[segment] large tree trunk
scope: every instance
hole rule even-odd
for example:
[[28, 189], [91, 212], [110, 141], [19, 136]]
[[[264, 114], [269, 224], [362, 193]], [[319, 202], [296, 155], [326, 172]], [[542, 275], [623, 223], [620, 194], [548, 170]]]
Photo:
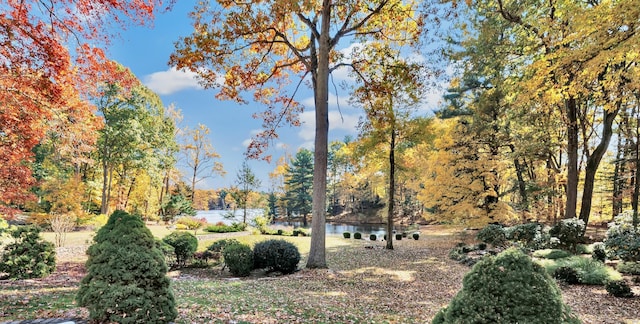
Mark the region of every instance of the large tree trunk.
[[595, 176], [602, 158], [604, 155], [609, 145], [613, 132], [612, 125], [617, 115], [621, 105], [619, 103], [613, 111], [605, 111], [604, 114], [602, 137], [600, 142], [587, 161], [585, 172], [584, 188], [580, 213], [580, 219], [584, 221], [586, 226], [588, 223], [592, 205], [592, 200], [595, 180]]
[[571, 97], [565, 101], [565, 106], [567, 118], [567, 155], [568, 159], [567, 164], [566, 204], [564, 219], [570, 219], [576, 217], [578, 183], [578, 135], [577, 112], [577, 104], [575, 98]]
[[389, 165], [390, 169], [389, 174], [388, 210], [387, 223], [387, 234], [386, 249], [393, 250], [393, 223], [394, 207], [395, 185], [395, 143], [396, 137], [395, 130], [395, 126], [392, 120], [391, 132], [391, 136], [389, 158]]
[[328, 117], [328, 91], [330, 36], [331, 0], [323, 0], [321, 29], [318, 41], [318, 53], [317, 60], [312, 68], [313, 72], [316, 129], [315, 130], [314, 165], [313, 184], [312, 209], [312, 232], [309, 255], [306, 268], [327, 268], [325, 248], [326, 243], [325, 234], [326, 213], [325, 209], [326, 199], [326, 184], [329, 122]]

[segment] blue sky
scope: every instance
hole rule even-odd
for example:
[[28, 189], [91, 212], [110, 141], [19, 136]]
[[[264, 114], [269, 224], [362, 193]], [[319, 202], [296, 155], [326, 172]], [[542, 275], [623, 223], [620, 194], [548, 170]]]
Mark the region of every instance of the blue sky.
[[[174, 48], [174, 44], [180, 37], [189, 35], [192, 31], [192, 26], [187, 14], [193, 7], [178, 1], [172, 11], [158, 15], [153, 27], [132, 27], [120, 33], [120, 38], [113, 39], [109, 51], [110, 57], [127, 67], [146, 85], [160, 95], [166, 107], [172, 104], [183, 112], [184, 119], [182, 125], [194, 128], [199, 122], [205, 125], [211, 130], [210, 139], [227, 173], [224, 177], [217, 176], [201, 181], [196, 187], [202, 189], [216, 189], [233, 185], [251, 136], [261, 129], [261, 121], [252, 118], [252, 114], [263, 109], [259, 104], [240, 105], [230, 101], [221, 101], [215, 98], [216, 89], [204, 90], [198, 85], [195, 75], [179, 71], [167, 65], [168, 59]], [[268, 173], [272, 171], [278, 158], [286, 152], [292, 155], [302, 146], [313, 150], [314, 122], [313, 97], [310, 88], [298, 93], [296, 99], [304, 104], [306, 108], [301, 117], [302, 126], [280, 128], [279, 137], [267, 153], [273, 156], [271, 164], [261, 160], [250, 160], [249, 164], [251, 168], [262, 181], [262, 190], [268, 191], [270, 187]], [[338, 87], [338, 93], [332, 93], [330, 100], [330, 127], [329, 140], [342, 140], [347, 135], [357, 136], [357, 124], [362, 111], [347, 104], [349, 94]], [[438, 94], [433, 94], [425, 104], [425, 111], [433, 109], [438, 100]], [[338, 81], [347, 77], [345, 73], [338, 73], [333, 75]]]

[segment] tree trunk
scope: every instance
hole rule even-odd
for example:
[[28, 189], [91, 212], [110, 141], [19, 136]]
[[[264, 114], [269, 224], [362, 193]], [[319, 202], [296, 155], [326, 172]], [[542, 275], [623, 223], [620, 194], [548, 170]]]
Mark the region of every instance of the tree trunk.
[[[514, 164], [516, 172], [518, 184], [519, 193], [521, 197], [521, 205], [524, 211], [529, 211], [529, 204], [526, 189], [526, 184], [524, 180], [524, 169], [518, 157], [514, 157]], [[515, 153], [515, 148], [513, 144], [509, 144], [512, 153]]]
[[391, 132], [391, 136], [389, 158], [389, 180], [388, 205], [387, 228], [387, 234], [386, 249], [393, 250], [393, 223], [394, 207], [395, 185], [395, 145], [396, 135], [395, 124], [392, 119]]
[[109, 169], [107, 159], [108, 148], [105, 148], [105, 152], [103, 152], [103, 159], [102, 163], [103, 175], [103, 182], [101, 200], [101, 214], [108, 214], [108, 209], [109, 199], [108, 190], [109, 182], [108, 184], [109, 174]]
[[317, 59], [312, 66], [313, 76], [315, 111], [315, 136], [312, 211], [312, 232], [309, 255], [306, 268], [327, 268], [326, 257], [325, 218], [327, 161], [328, 145], [328, 130], [329, 126], [328, 115], [328, 91], [330, 36], [329, 36], [331, 21], [331, 0], [323, 0], [320, 36], [318, 40], [318, 52]]
[[622, 160], [623, 154], [622, 136], [617, 136], [617, 146], [616, 159], [614, 163], [613, 185], [612, 202], [612, 210], [611, 221], [616, 216], [622, 212], [622, 181], [623, 181], [621, 176], [623, 168], [623, 162]]
[[578, 181], [578, 135], [577, 112], [577, 104], [575, 98], [572, 97], [565, 100], [565, 106], [567, 117], [567, 155], [568, 159], [567, 164], [566, 204], [564, 219], [571, 219], [576, 217]]
[[604, 111], [603, 129], [600, 143], [598, 145], [591, 155], [587, 160], [587, 164], [585, 170], [584, 188], [580, 213], [580, 219], [584, 221], [586, 226], [588, 223], [592, 205], [592, 200], [595, 180], [595, 176], [602, 158], [604, 155], [609, 145], [613, 132], [612, 125], [617, 115], [621, 105], [619, 103], [614, 111]]

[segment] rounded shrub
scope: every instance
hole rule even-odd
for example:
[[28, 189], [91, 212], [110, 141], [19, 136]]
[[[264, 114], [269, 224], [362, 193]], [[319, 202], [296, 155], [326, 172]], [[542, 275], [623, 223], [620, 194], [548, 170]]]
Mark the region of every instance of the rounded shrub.
[[395, 239], [399, 241], [400, 240], [402, 240], [403, 236], [403, 235], [399, 233], [395, 235]]
[[608, 293], [613, 296], [618, 297], [626, 298], [630, 298], [634, 296], [634, 294], [628, 284], [625, 280], [613, 280], [615, 281], [610, 281], [605, 284], [605, 288]]
[[253, 268], [254, 264], [253, 256], [253, 252], [249, 246], [241, 243], [231, 243], [233, 244], [226, 245], [223, 252], [224, 261], [230, 272], [235, 276], [239, 276], [241, 277], [248, 276]]
[[516, 225], [508, 228], [508, 230], [504, 232], [507, 236], [507, 239], [514, 242], [518, 242], [525, 247], [530, 248], [535, 248], [539, 247], [539, 241], [543, 234], [542, 225], [539, 223], [531, 222], [533, 223], [528, 223]]
[[634, 262], [640, 261], [640, 230], [633, 227], [633, 217], [632, 212], [627, 211], [622, 213], [614, 218], [614, 222], [610, 223], [605, 242], [605, 245], [608, 252], [612, 257], [625, 261]]
[[494, 224], [490, 224], [480, 230], [477, 234], [477, 239], [487, 244], [497, 247], [505, 246], [507, 242], [507, 237], [504, 229], [502, 226]]
[[414, 240], [418, 240], [419, 238], [419, 233], [414, 233], [413, 232], [412, 237]]
[[354, 232], [354, 239], [360, 239], [362, 238], [362, 234], [360, 232], [356, 232], [355, 234]]
[[301, 257], [297, 247], [293, 244], [284, 240], [267, 240], [256, 244], [253, 251], [254, 259], [254, 266], [256, 269], [265, 268], [269, 270], [278, 271], [284, 274], [293, 273], [296, 269]]
[[593, 249], [591, 255], [592, 255], [592, 259], [601, 262], [605, 262], [607, 257], [605, 247], [603, 243], [597, 243], [593, 245]]
[[197, 249], [198, 244], [198, 240], [192, 233], [188, 232], [174, 232], [163, 238], [164, 242], [170, 245], [174, 248], [174, 252], [176, 257], [176, 263], [177, 267], [182, 267], [186, 266], [186, 262], [191, 258]]
[[575, 253], [577, 250], [578, 245], [582, 239], [584, 232], [586, 228], [584, 221], [576, 218], [570, 219], [564, 219], [557, 223], [549, 230], [549, 234], [559, 240], [558, 245], [560, 248], [568, 250]]
[[377, 235], [375, 234], [370, 234], [369, 240], [370, 239], [372, 241], [376, 241], [377, 239]]
[[343, 232], [343, 236], [345, 239], [349, 239], [351, 237], [351, 233], [349, 232]]
[[470, 272], [465, 275], [462, 288], [445, 309], [434, 318], [433, 323], [580, 323], [579, 319], [571, 312], [568, 306], [563, 303], [561, 293], [555, 282], [542, 267], [533, 262], [528, 256], [516, 249], [510, 249], [498, 255], [484, 258], [475, 265]]
[[9, 278], [16, 279], [43, 278], [47, 276], [55, 270], [56, 263], [55, 256], [55, 248], [53, 244], [43, 240], [40, 236], [40, 229], [35, 226], [20, 226], [13, 229], [9, 232], [14, 242], [4, 247], [4, 253], [1, 253], [0, 264], [0, 273], [7, 273]]
[[106, 225], [102, 227], [94, 238], [94, 242], [88, 250], [88, 259], [86, 263], [87, 274], [82, 280], [76, 298], [79, 306], [88, 308], [90, 319], [95, 322], [136, 323], [167, 323], [173, 321], [177, 315], [174, 297], [170, 288], [170, 279], [166, 276], [167, 268], [163, 255], [149, 230], [140, 218], [121, 211], [116, 211], [110, 217]]
[[566, 266], [563, 266], [556, 268], [553, 273], [553, 277], [558, 280], [568, 284], [576, 284], [580, 283], [580, 279], [577, 271], [573, 268]]

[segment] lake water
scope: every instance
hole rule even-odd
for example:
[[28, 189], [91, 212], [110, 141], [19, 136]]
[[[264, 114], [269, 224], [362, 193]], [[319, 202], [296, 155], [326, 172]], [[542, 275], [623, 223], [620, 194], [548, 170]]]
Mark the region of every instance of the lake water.
[[[325, 226], [326, 234], [341, 234], [345, 232], [349, 232], [353, 233], [358, 232], [365, 234], [371, 234], [382, 235], [386, 233], [386, 225], [382, 224], [364, 224], [360, 225], [333, 223], [327, 223]], [[236, 223], [242, 222], [243, 214], [243, 210], [235, 210], [235, 214], [233, 210], [208, 210], [206, 211], [198, 211], [196, 217], [200, 218], [203, 217], [211, 224], [215, 224], [219, 222], [229, 225], [235, 222]], [[260, 216], [265, 212], [261, 209], [247, 209], [247, 223], [251, 224], [253, 220], [256, 216]], [[302, 222], [277, 222], [272, 225], [290, 226], [295, 228], [302, 227]], [[310, 221], [307, 227], [308, 229], [311, 225]]]

